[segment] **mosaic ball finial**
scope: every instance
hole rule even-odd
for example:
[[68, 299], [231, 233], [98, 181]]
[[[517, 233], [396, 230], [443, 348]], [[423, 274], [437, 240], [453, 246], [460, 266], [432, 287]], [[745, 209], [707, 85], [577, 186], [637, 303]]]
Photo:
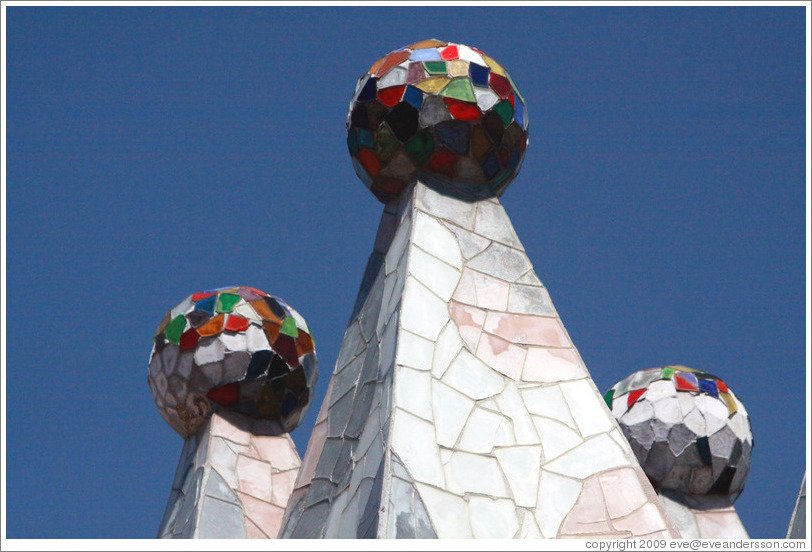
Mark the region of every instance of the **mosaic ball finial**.
[[528, 143], [528, 115], [524, 99], [505, 69], [482, 51], [468, 46], [431, 39], [418, 42], [392, 52], [375, 62], [359, 81], [351, 101], [347, 121], [347, 143], [357, 175], [380, 201], [387, 203], [421, 176], [454, 183], [479, 193], [500, 196], [518, 172]]
[[289, 432], [296, 428], [310, 404], [318, 376], [316, 352], [310, 331], [304, 319], [283, 300], [251, 287], [240, 286], [209, 290], [191, 295], [166, 314], [156, 333], [149, 363], [148, 381], [161, 416], [184, 438], [193, 435], [211, 412], [218, 409], [234, 411], [251, 418], [268, 421], [272, 431], [278, 434]]
[[604, 396], [646, 474], [656, 489], [664, 489], [692, 495], [725, 495], [734, 500], [741, 494], [750, 466], [753, 438], [749, 418], [744, 406], [722, 380], [711, 374], [683, 366], [668, 366], [636, 372], [611, 388]]

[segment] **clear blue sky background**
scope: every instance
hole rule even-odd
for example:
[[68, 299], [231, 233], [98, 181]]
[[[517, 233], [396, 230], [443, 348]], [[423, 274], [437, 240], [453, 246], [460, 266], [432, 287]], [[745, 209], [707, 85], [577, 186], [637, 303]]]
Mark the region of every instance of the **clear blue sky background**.
[[377, 58], [410, 42], [432, 37], [476, 46], [506, 66], [528, 102], [531, 142], [521, 172], [501, 200], [598, 387], [603, 391], [633, 371], [677, 362], [721, 376], [748, 407], [756, 437], [752, 471], [736, 507], [752, 537], [784, 537], [805, 466], [805, 57], [803, 7], [721, 8], [428, 8], [144, 8], [10, 7], [7, 12], [7, 474], [8, 538], [152, 538], [162, 516], [182, 442], [156, 412], [145, 377], [152, 336], [164, 313], [193, 291], [229, 284], [252, 285], [284, 298], [305, 316], [315, 336], [321, 371], [315, 403], [293, 438], [303, 453], [334, 364], [383, 208], [354, 175], [344, 140], [345, 115], [356, 81]]

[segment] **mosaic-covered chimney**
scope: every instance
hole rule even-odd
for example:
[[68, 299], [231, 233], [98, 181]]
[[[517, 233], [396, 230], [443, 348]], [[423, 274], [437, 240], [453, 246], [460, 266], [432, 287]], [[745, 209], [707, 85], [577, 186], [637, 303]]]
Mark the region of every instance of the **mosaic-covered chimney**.
[[749, 418], [744, 406], [724, 381], [714, 375], [683, 366], [668, 366], [636, 372], [615, 385], [604, 396], [643, 468], [658, 493], [670, 517], [684, 538], [725, 539], [748, 539], [747, 534], [732, 504], [743, 490], [750, 466], [753, 441]]
[[148, 381], [159, 411], [168, 424], [185, 439], [165, 513], [159, 529], [159, 538], [276, 538], [301, 462], [289, 432], [298, 426], [311, 401], [318, 374], [314, 342], [305, 320], [283, 300], [251, 287], [229, 287], [192, 294], [167, 313], [157, 330], [150, 359]]
[[528, 112], [522, 95], [504, 67], [475, 47], [427, 39], [392, 52], [374, 63], [358, 82], [347, 117], [347, 145], [357, 175], [385, 208], [338, 358], [290, 500], [280, 536], [302, 538], [438, 538], [679, 537], [592, 380], [498, 199], [520, 168], [528, 141]]

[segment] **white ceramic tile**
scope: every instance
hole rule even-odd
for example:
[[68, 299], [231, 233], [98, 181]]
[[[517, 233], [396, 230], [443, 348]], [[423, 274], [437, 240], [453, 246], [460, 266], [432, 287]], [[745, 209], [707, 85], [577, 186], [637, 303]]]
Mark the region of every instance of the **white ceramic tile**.
[[442, 379], [444, 383], [475, 400], [484, 399], [500, 393], [504, 387], [504, 378], [470, 353], [466, 349], [462, 349], [451, 364]]
[[507, 421], [504, 417], [480, 408], [475, 408], [469, 417], [457, 448], [466, 451], [476, 453], [490, 453], [496, 445], [509, 444], [505, 442], [508, 438], [505, 434], [507, 427]]
[[575, 503], [581, 491], [582, 484], [574, 480], [557, 474], [542, 470], [539, 484], [537, 502], [534, 514], [540, 530], [546, 538], [556, 538], [560, 525]]
[[435, 442], [435, 436], [434, 425], [404, 411], [397, 409], [393, 416], [391, 432], [391, 442], [392, 450], [396, 453], [415, 480], [442, 487], [446, 484], [439, 456], [439, 450]]
[[400, 365], [396, 370], [394, 385], [395, 385], [394, 394], [396, 406], [405, 410], [421, 418], [432, 421], [431, 388], [431, 376], [429, 372], [414, 370]]
[[475, 214], [476, 204], [471, 202], [461, 201], [448, 195], [438, 191], [429, 186], [423, 185], [419, 185], [417, 191], [417, 200], [416, 204], [418, 208], [436, 218], [450, 222], [459, 227], [465, 228], [469, 228], [473, 222]]
[[435, 488], [417, 482], [415, 486], [419, 495], [425, 506], [437, 534], [438, 538], [445, 539], [453, 538], [458, 539], [473, 537], [469, 520], [468, 505], [462, 498]]
[[542, 446], [514, 446], [512, 447], [499, 447], [494, 450], [495, 455], [507, 479], [515, 505], [532, 508], [536, 504], [542, 454]]
[[540, 531], [533, 515], [530, 510], [526, 510], [523, 515], [523, 519], [519, 534], [519, 539], [539, 539], [544, 538]]
[[444, 467], [446, 473], [447, 489], [455, 494], [474, 493], [483, 494], [495, 497], [510, 497], [503, 475], [495, 458], [466, 452], [454, 452], [449, 461]]
[[521, 378], [525, 381], [534, 381], [551, 383], [584, 378], [589, 375], [574, 349], [552, 349], [537, 347], [529, 347]]
[[609, 430], [614, 427], [614, 422], [603, 401], [591, 381], [585, 379], [560, 384], [561, 390], [582, 436], [585, 437]]
[[533, 415], [532, 421], [542, 444], [545, 461], [551, 460], [570, 450], [584, 441], [579, 434], [562, 423], [558, 421]]
[[433, 381], [432, 386], [432, 402], [434, 413], [436, 436], [436, 442], [440, 445], [447, 447], [453, 447], [457, 440], [474, 405], [474, 401], [439, 381]]
[[529, 260], [523, 252], [517, 250], [495, 242], [493, 242], [486, 250], [473, 258], [468, 262], [468, 266], [473, 269], [496, 277], [508, 282], [513, 282], [519, 277], [532, 268]]
[[471, 49], [470, 47], [460, 44], [458, 47], [458, 54], [460, 59], [474, 63], [479, 65], [483, 67], [487, 67], [487, 65], [480, 54]]
[[504, 391], [499, 395], [495, 399], [498, 409], [511, 420], [515, 437], [517, 444], [526, 445], [538, 444], [540, 441], [527, 409], [515, 384], [508, 381], [505, 386]]
[[552, 461], [548, 462], [544, 465], [545, 469], [570, 477], [583, 479], [593, 474], [612, 468], [631, 465], [629, 461], [621, 448], [606, 434], [600, 434], [586, 441]]
[[[694, 409], [686, 416], [684, 418], [683, 422], [686, 427], [698, 436], [702, 436], [706, 435], [706, 419], [698, 409]], [[622, 422], [626, 423], [625, 418]]]
[[489, 88], [474, 87], [474, 91], [477, 103], [482, 110], [486, 111], [489, 109], [499, 101], [499, 97]]
[[245, 333], [238, 333], [224, 332], [219, 335], [218, 339], [221, 340], [224, 346], [227, 351], [243, 351], [247, 350], [247, 345]]
[[659, 380], [649, 384], [645, 394], [645, 397], [650, 401], [655, 402], [664, 397], [675, 397], [676, 399], [677, 392], [672, 381], [670, 380]]
[[654, 413], [657, 419], [667, 424], [677, 424], [682, 422], [682, 416], [678, 399], [674, 396], [661, 397], [657, 400], [652, 399], [649, 389], [646, 393], [646, 399], [653, 403]]
[[458, 243], [454, 234], [433, 217], [418, 211], [415, 215], [414, 220], [413, 243], [430, 254], [443, 259], [449, 264], [459, 269], [462, 269], [462, 261]]
[[460, 278], [460, 271], [437, 258], [424, 252], [419, 247], [411, 248], [408, 266], [410, 274], [445, 301], [450, 300]]
[[[631, 406], [631, 408], [621, 418], [622, 423], [630, 426], [651, 419], [653, 416], [653, 406], [648, 400], [641, 400]], [[626, 396], [621, 397], [625, 400]]]
[[470, 271], [473, 277], [473, 281], [476, 291], [476, 306], [485, 309], [500, 311], [506, 311], [508, 307], [508, 299], [510, 287], [508, 283], [483, 273], [475, 271]]
[[170, 318], [174, 319], [176, 317], [180, 315], [185, 314], [192, 309], [194, 303], [192, 300], [192, 295], [190, 295], [170, 311]]
[[474, 538], [483, 539], [510, 539], [515, 537], [519, 529], [516, 506], [510, 499], [497, 499], [479, 496], [471, 496], [469, 500], [470, 519]]
[[401, 331], [398, 337], [398, 363], [418, 370], [427, 371], [431, 370], [435, 347], [435, 343], [431, 341], [406, 331]]
[[411, 332], [436, 342], [440, 331], [449, 319], [447, 304], [414, 278], [408, 277], [406, 283], [400, 315], [400, 320], [403, 328]]
[[378, 90], [389, 87], [403, 85], [406, 83], [407, 74], [407, 70], [401, 67], [394, 67], [385, 74], [377, 83]]
[[559, 387], [556, 385], [547, 387], [529, 387], [520, 389], [521, 396], [529, 412], [536, 415], [558, 420], [574, 429], [576, 425], [572, 417]]
[[434, 347], [431, 369], [432, 376], [436, 378], [442, 378], [446, 370], [463, 345], [455, 324], [449, 321], [440, 333]]
[[260, 327], [251, 324], [245, 331], [246, 341], [246, 351], [253, 352], [260, 350], [268, 350], [270, 347], [266, 334]]

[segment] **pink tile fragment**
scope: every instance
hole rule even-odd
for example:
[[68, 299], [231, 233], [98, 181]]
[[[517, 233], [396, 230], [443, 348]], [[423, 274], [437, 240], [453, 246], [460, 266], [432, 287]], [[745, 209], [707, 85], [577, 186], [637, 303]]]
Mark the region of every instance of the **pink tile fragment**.
[[599, 477], [604, 496], [609, 517], [614, 519], [626, 516], [646, 503], [648, 499], [645, 494], [634, 470], [630, 468], [623, 468], [602, 473]]
[[471, 352], [476, 351], [482, 326], [485, 320], [485, 312], [478, 308], [461, 304], [454, 301], [449, 302], [449, 309], [451, 316], [458, 328], [462, 340]]
[[544, 317], [533, 315], [511, 314], [489, 312], [483, 328], [487, 332], [503, 338], [516, 344], [534, 345], [552, 347], [572, 347], [558, 318], [552, 317]]
[[492, 368], [516, 381], [520, 381], [526, 353], [525, 349], [492, 335], [482, 333], [476, 349], [476, 355], [479, 359]]
[[288, 434], [277, 436], [252, 436], [251, 443], [261, 459], [269, 462], [274, 470], [279, 471], [283, 471], [297, 468], [302, 464], [295, 446]]
[[211, 435], [218, 436], [239, 444], [248, 445], [250, 440], [251, 434], [249, 431], [242, 429], [236, 425], [237, 419], [234, 414], [225, 412], [221, 413], [216, 412], [211, 415]]
[[243, 505], [246, 517], [263, 533], [269, 536], [256, 538], [276, 538], [280, 529], [284, 515], [284, 508], [273, 505], [246, 494], [240, 493], [239, 497]]
[[288, 501], [292, 493], [298, 472], [295, 468], [291, 470], [272, 474], [273, 487], [272, 488], [272, 503], [283, 508], [287, 506]]
[[272, 483], [271, 476], [271, 467], [268, 463], [240, 454], [237, 458], [237, 473], [240, 491], [259, 499], [267, 501], [271, 500]]

